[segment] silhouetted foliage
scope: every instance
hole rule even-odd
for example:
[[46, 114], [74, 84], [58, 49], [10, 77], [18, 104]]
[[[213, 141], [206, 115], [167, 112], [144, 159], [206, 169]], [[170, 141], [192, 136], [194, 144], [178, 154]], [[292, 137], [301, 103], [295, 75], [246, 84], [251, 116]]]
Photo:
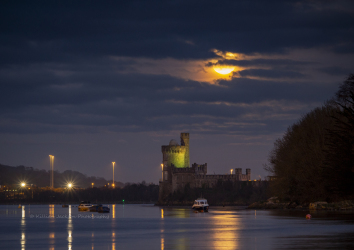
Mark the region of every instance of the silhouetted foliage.
[[[354, 191], [354, 93], [350, 90], [350, 94], [346, 96], [342, 102], [336, 102], [342, 108], [338, 113], [338, 115], [335, 119], [335, 125], [333, 129], [329, 131], [327, 141], [328, 149], [326, 152], [326, 159], [324, 176], [326, 180], [326, 189], [331, 195], [331, 200], [336, 200], [353, 197]], [[352, 85], [353, 89], [354, 85]]]
[[354, 184], [353, 186], [354, 176], [354, 113], [353, 109], [354, 105], [354, 75], [350, 75], [346, 81], [340, 86], [339, 90], [336, 94], [336, 99], [333, 99], [322, 107], [315, 109], [304, 116], [296, 123], [289, 127], [284, 136], [276, 141], [269, 157], [269, 165], [265, 165], [265, 169], [274, 175], [274, 179], [271, 183], [272, 194], [282, 199], [298, 202], [298, 203], [322, 200], [330, 201], [347, 198], [353, 198]]

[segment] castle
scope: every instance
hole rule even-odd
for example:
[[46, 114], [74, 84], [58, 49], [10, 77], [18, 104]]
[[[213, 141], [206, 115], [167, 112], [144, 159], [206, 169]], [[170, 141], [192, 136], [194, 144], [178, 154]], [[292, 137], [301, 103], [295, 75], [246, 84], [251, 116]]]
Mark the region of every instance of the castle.
[[162, 147], [163, 160], [161, 165], [162, 167], [162, 177], [159, 183], [159, 201], [163, 201], [168, 195], [179, 189], [183, 189], [187, 183], [192, 188], [198, 188], [207, 187], [211, 188], [215, 186], [219, 180], [224, 181], [247, 181], [251, 180], [251, 170], [246, 168], [246, 174], [242, 174], [242, 168], [235, 168], [234, 174], [218, 175], [207, 175], [207, 163], [200, 165], [194, 163], [190, 168], [189, 151], [189, 133], [181, 133], [180, 139], [181, 139], [180, 145], [174, 140], [170, 141], [169, 145], [163, 146]]

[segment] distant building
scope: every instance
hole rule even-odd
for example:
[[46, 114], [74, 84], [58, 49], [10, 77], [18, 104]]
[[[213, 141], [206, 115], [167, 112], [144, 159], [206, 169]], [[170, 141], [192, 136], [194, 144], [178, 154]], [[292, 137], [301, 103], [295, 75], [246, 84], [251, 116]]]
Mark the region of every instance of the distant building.
[[163, 201], [168, 195], [179, 189], [183, 189], [187, 183], [192, 188], [197, 188], [206, 187], [213, 188], [219, 180], [226, 181], [247, 181], [251, 180], [251, 170], [246, 168], [246, 174], [242, 174], [242, 168], [235, 168], [234, 174], [218, 175], [207, 175], [207, 163], [200, 165], [194, 163], [190, 168], [189, 151], [189, 133], [181, 133], [180, 137], [181, 141], [180, 145], [174, 140], [170, 141], [169, 145], [162, 146], [163, 161], [162, 172], [162, 178], [159, 183], [159, 201]]

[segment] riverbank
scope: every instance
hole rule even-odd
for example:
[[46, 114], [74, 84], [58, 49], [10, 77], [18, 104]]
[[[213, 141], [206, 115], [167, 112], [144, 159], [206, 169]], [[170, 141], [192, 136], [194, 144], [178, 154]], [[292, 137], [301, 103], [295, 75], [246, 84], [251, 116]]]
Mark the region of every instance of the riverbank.
[[298, 204], [295, 202], [281, 202], [278, 200], [270, 198], [269, 200], [261, 202], [256, 202], [252, 204], [247, 207], [249, 209], [282, 209], [287, 210], [285, 209], [306, 210], [322, 210], [331, 211], [350, 210], [354, 210], [354, 200], [348, 200], [337, 202], [329, 203], [320, 201], [318, 202]]

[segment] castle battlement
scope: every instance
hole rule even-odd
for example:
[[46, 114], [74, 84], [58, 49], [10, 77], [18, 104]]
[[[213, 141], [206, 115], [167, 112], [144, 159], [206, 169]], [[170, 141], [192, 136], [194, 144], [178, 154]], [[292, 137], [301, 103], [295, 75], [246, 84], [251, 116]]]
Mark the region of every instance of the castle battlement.
[[162, 146], [162, 152], [165, 153], [184, 153], [186, 151], [186, 147], [185, 146], [177, 145], [172, 146], [168, 145], [170, 146]]
[[193, 168], [177, 168], [173, 166], [172, 169], [173, 174], [180, 173], [193, 173], [194, 175], [195, 171]]

